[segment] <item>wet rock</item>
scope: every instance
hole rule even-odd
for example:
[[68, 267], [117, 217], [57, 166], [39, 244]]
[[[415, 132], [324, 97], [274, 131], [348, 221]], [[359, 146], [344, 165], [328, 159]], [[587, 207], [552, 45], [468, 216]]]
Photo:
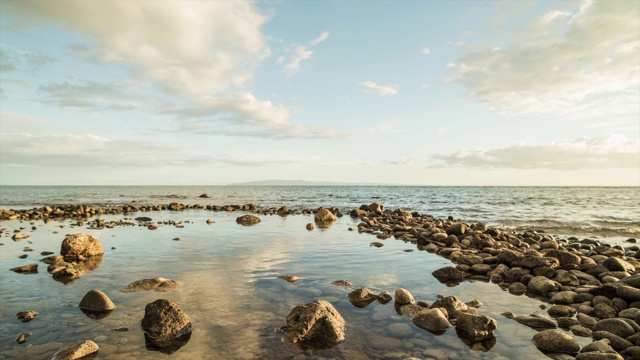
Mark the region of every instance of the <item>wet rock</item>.
[[592, 352], [615, 352], [615, 350], [610, 346], [610, 342], [608, 339], [604, 338], [603, 339], [597, 340], [590, 343], [584, 346], [580, 351], [581, 353]]
[[624, 358], [620, 355], [616, 353], [593, 352], [587, 352], [585, 353], [581, 353], [576, 356], [575, 360], [624, 360]]
[[12, 236], [12, 241], [13, 239], [16, 243], [17, 242], [30, 237], [30, 235], [29, 234], [21, 233], [17, 233]]
[[384, 291], [379, 294], [378, 295], [378, 302], [382, 304], [386, 304], [390, 302], [392, 299], [392, 297], [390, 293], [386, 291]]
[[621, 319], [617, 318], [601, 319], [593, 326], [593, 331], [606, 331], [610, 333], [614, 334], [623, 338], [633, 335], [635, 332], [634, 328], [625, 321]]
[[616, 288], [616, 292], [617, 296], [629, 302], [640, 301], [640, 289], [634, 287], [628, 286], [619, 286]]
[[439, 334], [444, 333], [451, 325], [448, 320], [447, 315], [442, 309], [438, 308], [432, 309], [426, 309], [422, 310], [413, 316], [412, 321], [415, 325], [421, 328], [434, 333]]
[[593, 307], [595, 316], [601, 319], [610, 318], [615, 318], [617, 314], [616, 310], [614, 309], [606, 303], [598, 303]]
[[210, 196], [205, 193], [202, 194], [198, 197], [201, 198], [210, 198], [208, 197]]
[[10, 271], [13, 271], [17, 273], [29, 274], [33, 274], [38, 273], [38, 264], [28, 264], [30, 265], [26, 265], [10, 269]]
[[160, 277], [155, 277], [136, 281], [119, 290], [122, 292], [127, 293], [143, 291], [151, 291], [166, 292], [174, 290], [180, 286], [177, 281]]
[[462, 223], [455, 223], [446, 228], [446, 233], [450, 235], [456, 235], [456, 236], [460, 235], [464, 235], [469, 229], [469, 228], [466, 224]]
[[16, 314], [16, 318], [22, 322], [25, 323], [30, 321], [34, 319], [39, 314], [35, 311], [29, 310], [30, 311], [25, 311], [19, 312]]
[[459, 313], [456, 320], [456, 327], [464, 330], [474, 341], [480, 341], [488, 339], [494, 336], [493, 332], [497, 327], [497, 323], [495, 319], [482, 315], [481, 316], [464, 313]]
[[546, 330], [533, 335], [533, 341], [536, 346], [541, 349], [549, 352], [558, 353], [575, 354], [579, 352], [580, 346], [572, 336], [560, 330]]
[[468, 309], [467, 305], [458, 299], [454, 296], [446, 296], [448, 297], [443, 297], [436, 300], [429, 308], [444, 308], [447, 312], [448, 318], [452, 319], [457, 318], [458, 315], [463, 312], [466, 312]]
[[140, 222], [148, 222], [152, 221], [152, 218], [148, 217], [137, 217], [133, 220]]
[[507, 289], [510, 293], [516, 295], [521, 295], [527, 292], [527, 286], [519, 282], [515, 282], [510, 285]]
[[57, 352], [54, 356], [52, 360], [74, 360], [79, 359], [86, 360], [95, 358], [99, 350], [99, 348], [97, 344], [90, 340], [87, 340], [83, 342], [72, 347], [68, 349]]
[[549, 279], [543, 276], [536, 276], [529, 281], [528, 285], [528, 289], [533, 292], [547, 297], [549, 293], [557, 291], [561, 289], [561, 285], [559, 283]]
[[179, 308], [177, 304], [166, 299], [159, 299], [146, 305], [144, 317], [141, 322], [141, 326], [145, 332], [145, 339], [148, 349], [155, 350], [165, 353], [170, 354], [176, 351], [187, 343], [191, 335], [192, 329], [192, 325], [189, 316]]
[[610, 271], [622, 271], [631, 273], [635, 272], [635, 267], [626, 261], [622, 259], [614, 257], [610, 257], [603, 261], [601, 265], [605, 267]]
[[415, 300], [411, 293], [407, 290], [402, 288], [398, 288], [395, 292], [395, 302], [401, 305], [415, 304]]
[[105, 293], [99, 290], [94, 289], [87, 292], [80, 302], [79, 307], [80, 308], [85, 310], [96, 311], [100, 312], [113, 310], [117, 307], [115, 305]]
[[104, 250], [99, 240], [95, 237], [88, 234], [80, 233], [78, 234], [71, 234], [67, 235], [61, 246], [60, 254], [64, 257], [66, 261], [82, 261], [86, 258], [93, 256], [104, 254]]
[[314, 229], [314, 225], [313, 223], [309, 223], [306, 225], [306, 229], [309, 231], [312, 231]]
[[352, 283], [346, 280], [335, 280], [337, 281], [333, 281], [332, 284], [338, 286], [344, 286], [349, 287], [347, 286], [352, 286]]
[[299, 279], [300, 278], [295, 275], [280, 275], [277, 277], [291, 283], [294, 282], [298, 281]]
[[573, 325], [569, 327], [569, 329], [574, 335], [578, 336], [587, 337], [591, 337], [592, 335], [592, 330], [583, 326], [579, 325]]
[[513, 319], [523, 325], [536, 329], [554, 329], [557, 327], [555, 322], [547, 317], [527, 316], [517, 316]]
[[330, 348], [342, 342], [345, 338], [345, 323], [343, 318], [331, 304], [324, 300], [318, 300], [313, 302], [297, 306], [293, 309], [287, 317], [287, 324], [284, 328], [286, 332], [283, 339], [288, 342], [297, 344], [304, 349], [325, 349]]
[[555, 304], [566, 305], [568, 305], [574, 303], [576, 298], [578, 294], [572, 291], [561, 291], [556, 294], [551, 298], [551, 302]]
[[628, 348], [633, 346], [633, 344], [625, 339], [606, 331], [595, 331], [592, 335], [593, 339], [595, 340], [608, 339], [611, 347], [616, 351], [620, 352]]
[[236, 224], [237, 223], [244, 226], [251, 226], [257, 224], [261, 222], [261, 219], [254, 215], [249, 214], [238, 217], [236, 220]]
[[213, 219], [210, 218], [206, 220], [206, 223], [210, 225], [211, 224], [215, 223]]
[[357, 289], [348, 294], [348, 299], [355, 307], [363, 308], [367, 306], [374, 301], [378, 299], [378, 294], [376, 294], [366, 287], [364, 288]]
[[336, 216], [329, 210], [324, 208], [321, 208], [317, 210], [314, 217], [314, 221], [318, 224], [327, 225], [337, 220]]
[[567, 305], [553, 305], [547, 310], [548, 314], [552, 316], [553, 317], [569, 317], [575, 315], [576, 311], [577, 310], [572, 307]]
[[113, 331], [120, 332], [126, 332], [130, 331], [130, 328], [126, 326], [123, 326], [113, 329]]
[[27, 338], [29, 338], [32, 334], [28, 332], [23, 332], [16, 338], [15, 342], [19, 344], [22, 344], [26, 342]]
[[371, 245], [369, 246], [373, 246], [379, 248], [383, 246], [384, 246], [384, 244], [380, 242], [373, 242], [369, 244]]
[[461, 282], [464, 278], [465, 273], [452, 266], [441, 268], [432, 272], [432, 275], [439, 281], [443, 283], [457, 283]]

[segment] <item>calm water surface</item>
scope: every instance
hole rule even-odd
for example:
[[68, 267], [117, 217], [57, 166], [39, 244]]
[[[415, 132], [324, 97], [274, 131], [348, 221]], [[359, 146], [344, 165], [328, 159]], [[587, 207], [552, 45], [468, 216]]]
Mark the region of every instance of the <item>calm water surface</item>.
[[[370, 235], [347, 231], [357, 222], [344, 216], [328, 229], [304, 230], [305, 224], [314, 220], [309, 216], [261, 216], [263, 222], [250, 228], [237, 225], [234, 219], [241, 214], [215, 213], [204, 211], [172, 212], [150, 213], [154, 221], [174, 220], [183, 221], [184, 229], [162, 224], [154, 232], [138, 226], [99, 230], [71, 227], [69, 222], [36, 222], [30, 238], [15, 243], [9, 237], [16, 228], [33, 226], [15, 221], [0, 223], [8, 232], [0, 238], [0, 305], [0, 359], [49, 359], [60, 347], [90, 339], [100, 345], [99, 359], [148, 359], [162, 357], [173, 359], [288, 359], [292, 358], [399, 359], [411, 356], [428, 359], [545, 359], [530, 341], [535, 331], [499, 315], [506, 310], [523, 316], [540, 309], [541, 301], [523, 296], [514, 296], [500, 289], [497, 285], [479, 282], [465, 282], [455, 287], [448, 287], [436, 281], [431, 274], [433, 270], [452, 264], [447, 260], [422, 251], [403, 252], [416, 246], [392, 239], [385, 240], [382, 248], [371, 247], [368, 243], [379, 240]], [[496, 344], [488, 351], [476, 351], [461, 341], [453, 328], [441, 335], [434, 335], [413, 325], [411, 319], [397, 314], [392, 302], [384, 306], [376, 302], [363, 309], [354, 307], [347, 299], [348, 292], [363, 286], [379, 291], [394, 292], [399, 286], [410, 290], [416, 299], [433, 302], [438, 294], [455, 296], [465, 302], [477, 299], [484, 303], [478, 313], [497, 319]], [[285, 324], [287, 314], [297, 305], [323, 298], [332, 303], [345, 319], [347, 328], [346, 340], [335, 348], [309, 353], [280, 340], [283, 334], [276, 330]], [[58, 252], [65, 233], [91, 233], [101, 240], [106, 252], [100, 267], [68, 285], [54, 281], [42, 262], [39, 274], [27, 275], [10, 272], [9, 268], [37, 262], [42, 251]], [[170, 356], [147, 350], [140, 325], [145, 305], [160, 298], [167, 298], [176, 302], [191, 318], [194, 328], [190, 342]], [[105, 319], [93, 320], [84, 315], [76, 305], [91, 288], [106, 292], [118, 307]], [[122, 293], [117, 290], [134, 281], [158, 276], [174, 279], [183, 284], [179, 290], [167, 293], [146, 292]], [[27, 324], [15, 319], [15, 313], [35, 309], [40, 315]], [[32, 336], [22, 346], [13, 342], [21, 332], [32, 332]], [[281, 274], [295, 274], [301, 278], [298, 282], [288, 283], [276, 277]], [[353, 283], [352, 289], [334, 286], [331, 281], [345, 279]], [[116, 332], [111, 329], [128, 325], [130, 332]], [[212, 217], [216, 222], [210, 226], [204, 222]], [[34, 252], [23, 252], [24, 247], [34, 248]], [[20, 254], [28, 254], [28, 259], [17, 259]], [[583, 345], [591, 340], [578, 338]], [[109, 220], [123, 217], [104, 217]]]

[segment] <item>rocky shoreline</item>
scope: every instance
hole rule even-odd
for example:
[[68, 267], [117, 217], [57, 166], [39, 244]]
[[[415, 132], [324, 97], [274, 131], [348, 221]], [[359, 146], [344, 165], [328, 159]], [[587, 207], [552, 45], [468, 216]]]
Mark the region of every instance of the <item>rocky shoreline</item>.
[[[415, 245], [417, 250], [430, 252], [452, 261], [455, 265], [436, 270], [432, 275], [441, 282], [453, 286], [469, 279], [496, 284], [515, 296], [526, 294], [537, 297], [550, 304], [541, 312], [526, 315], [502, 314], [521, 324], [541, 331], [532, 338], [532, 342], [549, 357], [560, 359], [573, 358], [584, 360], [613, 359], [640, 359], [640, 267], [640, 248], [631, 244], [626, 248], [600, 243], [594, 239], [558, 238], [537, 231], [507, 232], [479, 223], [468, 224], [451, 218], [439, 219], [419, 213], [385, 209], [381, 204], [375, 203], [348, 211], [349, 216], [360, 221], [356, 227], [359, 232], [373, 235], [379, 240], [373, 246], [382, 247], [387, 239], [394, 238]], [[75, 225], [98, 229], [119, 226], [145, 226], [152, 230], [159, 225], [184, 226], [178, 222], [153, 223], [152, 219], [144, 216], [107, 223], [99, 215], [131, 215], [141, 212], [199, 210], [251, 213], [237, 218], [239, 224], [250, 226], [260, 222], [258, 215], [274, 215], [315, 214], [315, 224], [320, 228], [329, 226], [344, 213], [338, 208], [290, 209], [286, 207], [262, 209], [252, 204], [238, 205], [187, 205], [172, 203], [163, 205], [126, 205], [104, 208], [95, 208], [85, 205], [72, 205], [16, 210], [0, 210], [0, 220], [36, 221], [67, 220], [76, 221]], [[478, 342], [491, 341], [491, 333], [495, 328], [495, 320], [477, 314], [476, 307], [464, 304], [453, 296], [435, 300], [433, 305], [412, 302], [413, 298], [396, 289], [395, 296], [398, 313], [410, 317], [415, 325], [428, 331], [436, 333], [454, 324]], [[75, 274], [92, 269], [78, 265], [98, 254], [78, 254], [68, 257], [66, 253], [49, 257], [51, 273]], [[391, 294], [372, 294], [365, 288], [349, 293], [349, 300], [356, 306], [383, 298], [390, 302]], [[573, 336], [591, 337], [594, 342], [581, 348]], [[13, 233], [13, 241], [25, 239], [29, 234], [23, 230]]]

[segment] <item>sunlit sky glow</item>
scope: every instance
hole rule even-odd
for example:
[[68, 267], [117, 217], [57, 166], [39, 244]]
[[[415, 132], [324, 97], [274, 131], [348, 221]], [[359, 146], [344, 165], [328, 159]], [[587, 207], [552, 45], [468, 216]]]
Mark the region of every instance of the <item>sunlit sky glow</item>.
[[640, 185], [640, 2], [636, 1], [296, 1], [268, 2], [215, 1], [7, 1], [0, 1], [0, 184], [175, 185], [212, 185], [272, 179], [364, 183], [442, 185]]

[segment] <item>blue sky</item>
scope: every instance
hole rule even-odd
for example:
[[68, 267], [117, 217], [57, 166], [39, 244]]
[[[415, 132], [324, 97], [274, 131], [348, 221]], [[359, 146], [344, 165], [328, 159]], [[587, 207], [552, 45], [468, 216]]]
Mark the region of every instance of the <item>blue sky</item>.
[[0, 6], [0, 184], [220, 184], [271, 179], [433, 185], [640, 185], [640, 3], [633, 1], [294, 1], [271, 2], [177, 1], [1, 1]]

